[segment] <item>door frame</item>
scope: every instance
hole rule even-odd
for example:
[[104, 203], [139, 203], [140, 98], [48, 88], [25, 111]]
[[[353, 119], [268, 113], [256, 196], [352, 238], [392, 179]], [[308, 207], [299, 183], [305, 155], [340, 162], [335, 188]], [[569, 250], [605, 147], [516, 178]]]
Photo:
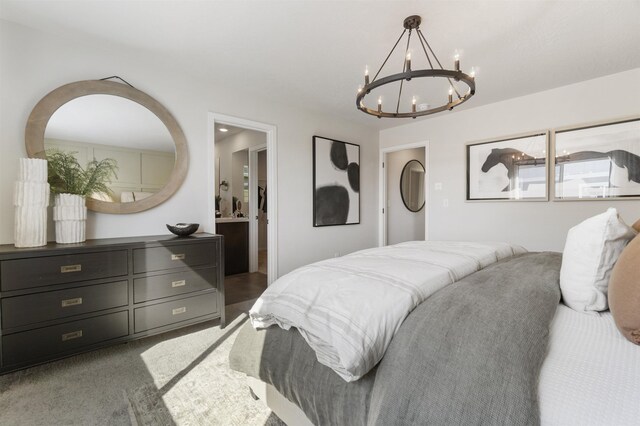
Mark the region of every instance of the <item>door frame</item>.
[[387, 216], [388, 212], [387, 199], [387, 172], [385, 166], [387, 162], [387, 154], [408, 149], [420, 148], [424, 147], [425, 151], [425, 180], [424, 184], [425, 198], [425, 241], [428, 240], [428, 221], [429, 191], [429, 140], [426, 141], [393, 146], [384, 148], [380, 148], [379, 181], [379, 210], [378, 208], [379, 217], [378, 247], [385, 246], [387, 242]]
[[[215, 200], [216, 188], [218, 184], [217, 177], [215, 150], [215, 125], [223, 124], [266, 133], [267, 163], [267, 179], [269, 183], [269, 189], [267, 193], [267, 201], [268, 209], [267, 216], [268, 272], [267, 280], [269, 285], [278, 278], [277, 221], [277, 127], [274, 125], [213, 112], [208, 112], [208, 166], [208, 220], [204, 230], [212, 233], [216, 233], [215, 212]], [[256, 204], [249, 202], [250, 207]], [[250, 197], [252, 196], [250, 188]]]
[[[266, 150], [268, 156], [268, 148], [265, 143], [260, 145], [248, 148], [249, 156], [249, 209], [248, 213], [249, 219], [249, 272], [256, 272], [258, 269], [258, 254], [259, 250], [258, 241], [259, 234], [258, 225], [258, 213], [259, 207], [255, 201], [258, 195], [254, 193], [253, 189], [258, 187], [258, 182], [257, 174], [258, 170], [258, 153]], [[269, 170], [267, 165], [267, 182], [269, 182], [268, 170]], [[268, 234], [267, 236], [267, 248], [268, 246]], [[266, 193], [268, 199], [269, 192]], [[267, 206], [269, 205], [267, 199]]]

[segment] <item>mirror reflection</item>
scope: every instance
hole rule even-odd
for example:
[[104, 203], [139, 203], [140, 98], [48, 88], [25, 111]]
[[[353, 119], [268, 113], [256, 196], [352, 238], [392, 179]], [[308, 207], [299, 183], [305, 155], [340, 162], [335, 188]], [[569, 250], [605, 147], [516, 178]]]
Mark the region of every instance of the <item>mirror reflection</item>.
[[403, 202], [406, 208], [413, 212], [418, 212], [423, 208], [425, 203], [424, 192], [424, 185], [425, 167], [417, 160], [411, 160], [405, 164], [401, 176], [400, 185], [400, 189]]
[[175, 164], [175, 147], [172, 137], [164, 123], [152, 112], [138, 103], [122, 97], [102, 94], [83, 96], [72, 100], [63, 105], [51, 116], [45, 130], [44, 145], [46, 150], [54, 149], [73, 153], [83, 167], [94, 158], [99, 161], [105, 158], [112, 158], [118, 163], [117, 175], [110, 184], [111, 194], [96, 194], [93, 198], [103, 201], [128, 203], [146, 198], [162, 189], [168, 181]]

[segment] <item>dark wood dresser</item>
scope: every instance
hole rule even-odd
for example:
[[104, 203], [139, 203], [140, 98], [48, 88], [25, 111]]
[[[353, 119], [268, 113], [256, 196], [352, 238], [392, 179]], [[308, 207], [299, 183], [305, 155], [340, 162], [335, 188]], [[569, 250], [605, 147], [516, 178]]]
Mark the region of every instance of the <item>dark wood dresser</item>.
[[0, 245], [0, 374], [101, 347], [160, 333], [200, 322], [219, 318], [224, 328], [224, 284], [223, 237], [219, 235], [196, 234], [188, 237], [160, 236], [90, 240], [79, 244], [49, 244], [43, 247], [18, 249], [11, 245]]

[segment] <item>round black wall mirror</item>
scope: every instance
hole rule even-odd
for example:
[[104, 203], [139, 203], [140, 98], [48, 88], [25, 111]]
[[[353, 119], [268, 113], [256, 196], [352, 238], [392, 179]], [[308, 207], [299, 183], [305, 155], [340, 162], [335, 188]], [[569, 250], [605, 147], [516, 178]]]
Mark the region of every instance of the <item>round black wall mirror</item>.
[[402, 171], [400, 181], [400, 190], [403, 202], [406, 208], [413, 212], [418, 212], [425, 206], [424, 187], [424, 181], [425, 169], [422, 163], [417, 160], [411, 160], [406, 163]]

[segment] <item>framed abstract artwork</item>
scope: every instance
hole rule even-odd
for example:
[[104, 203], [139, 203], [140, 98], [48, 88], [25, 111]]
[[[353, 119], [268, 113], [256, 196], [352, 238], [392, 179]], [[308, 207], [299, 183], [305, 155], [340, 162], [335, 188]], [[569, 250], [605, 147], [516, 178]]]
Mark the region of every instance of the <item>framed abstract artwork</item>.
[[313, 227], [356, 224], [360, 223], [360, 175], [359, 171], [360, 157], [360, 149], [358, 145], [313, 135]]
[[631, 199], [640, 197], [640, 117], [635, 118], [584, 126], [557, 129], [553, 132], [554, 188], [554, 200], [596, 200]]
[[547, 131], [538, 132], [471, 143], [466, 145], [467, 167], [467, 201], [548, 201], [548, 175], [547, 160], [549, 140]]

